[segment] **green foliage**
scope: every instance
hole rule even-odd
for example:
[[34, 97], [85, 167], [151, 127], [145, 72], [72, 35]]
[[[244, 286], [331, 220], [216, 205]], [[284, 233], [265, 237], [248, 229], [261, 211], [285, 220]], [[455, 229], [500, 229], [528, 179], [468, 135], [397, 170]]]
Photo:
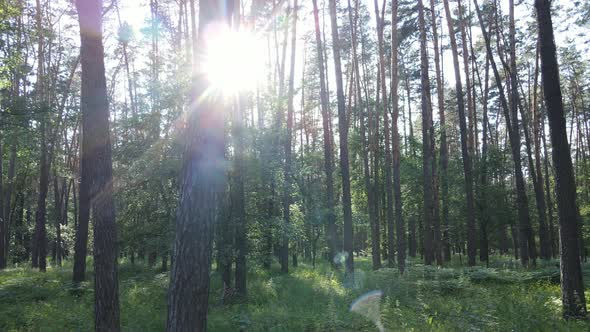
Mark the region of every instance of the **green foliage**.
[[[219, 276], [214, 272], [211, 280], [209, 330], [217, 331], [375, 331], [374, 323], [362, 316], [349, 311], [351, 304], [362, 295], [373, 290], [381, 290], [380, 313], [381, 322], [387, 330], [449, 331], [464, 330], [503, 330], [526, 331], [531, 330], [584, 331], [590, 328], [588, 321], [565, 322], [561, 317], [561, 303], [556, 262], [543, 263], [538, 269], [529, 270], [510, 266], [510, 258], [494, 257], [489, 268], [480, 267], [466, 268], [452, 262], [449, 268], [438, 268], [410, 262], [406, 274], [400, 277], [396, 269], [385, 268], [371, 272], [370, 261], [357, 258], [356, 271], [357, 287], [352, 289], [343, 288], [341, 271], [334, 271], [323, 262], [315, 270], [303, 263], [289, 275], [280, 275], [278, 266], [273, 265], [270, 271], [255, 267], [250, 268], [248, 278], [248, 297], [225, 306], [220, 303], [222, 288]], [[54, 268], [43, 274], [24, 268], [9, 269], [0, 274], [0, 331], [29, 330], [57, 331], [68, 330], [92, 330], [93, 281], [76, 286], [70, 282], [71, 266], [67, 265], [62, 269]], [[159, 331], [164, 328], [166, 316], [166, 293], [169, 275], [126, 262], [121, 265], [120, 272], [121, 313], [123, 331]], [[585, 276], [590, 277], [590, 265], [585, 265]]]

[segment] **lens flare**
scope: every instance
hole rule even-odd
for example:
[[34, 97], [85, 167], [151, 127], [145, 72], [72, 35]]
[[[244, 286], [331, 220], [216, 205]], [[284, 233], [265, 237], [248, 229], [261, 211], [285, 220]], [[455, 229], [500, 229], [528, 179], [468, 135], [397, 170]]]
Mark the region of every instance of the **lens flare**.
[[381, 290], [376, 290], [367, 293], [361, 296], [354, 301], [350, 307], [350, 311], [357, 313], [363, 316], [372, 321], [380, 332], [384, 332], [385, 329], [381, 321], [381, 308], [381, 299], [383, 294]]

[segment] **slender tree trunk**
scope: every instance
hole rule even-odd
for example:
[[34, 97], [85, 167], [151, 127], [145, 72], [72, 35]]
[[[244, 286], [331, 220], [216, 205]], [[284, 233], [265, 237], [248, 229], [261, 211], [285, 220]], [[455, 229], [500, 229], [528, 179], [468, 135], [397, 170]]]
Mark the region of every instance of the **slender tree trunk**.
[[467, 216], [467, 243], [468, 265], [473, 266], [476, 262], [476, 227], [473, 182], [473, 174], [472, 161], [468, 143], [469, 139], [465, 110], [465, 103], [463, 97], [463, 90], [459, 66], [458, 51], [456, 39], [454, 32], [453, 18], [451, 16], [448, 0], [443, 0], [444, 4], [448, 27], [452, 53], [455, 77], [459, 123], [460, 127], [461, 141], [461, 148], [465, 181]]
[[418, 18], [420, 33], [421, 50], [420, 54], [421, 62], [421, 97], [422, 116], [423, 160], [423, 171], [424, 181], [423, 185], [424, 205], [423, 243], [424, 257], [425, 264], [429, 265], [433, 263], [435, 256], [435, 239], [434, 235], [435, 213], [433, 170], [435, 168], [434, 163], [434, 149], [433, 140], [434, 130], [432, 116], [432, 107], [431, 103], [428, 56], [427, 51], [425, 21], [423, 0], [418, 0]]
[[576, 188], [570, 151], [568, 144], [562, 97], [550, 7], [551, 3], [547, 0], [535, 0], [535, 5], [537, 16], [540, 50], [542, 80], [543, 84], [544, 98], [547, 108], [552, 146], [552, 154], [555, 170], [560, 232], [560, 258], [562, 301], [564, 318], [586, 318], [586, 304], [578, 244], [579, 233], [580, 229], [578, 223], [578, 210], [576, 198]]
[[331, 23], [333, 55], [337, 89], [337, 97], [340, 141], [340, 162], [342, 182], [342, 198], [344, 221], [343, 220], [344, 230], [343, 247], [345, 254], [345, 278], [349, 283], [354, 281], [353, 236], [351, 200], [348, 148], [348, 124], [346, 120], [346, 111], [343, 87], [341, 65], [337, 19], [335, 0], [329, 0], [330, 19]]
[[[288, 87], [288, 94], [287, 127], [285, 141], [285, 154], [283, 200], [283, 217], [286, 230], [290, 222], [291, 187], [292, 171], [292, 139], [294, 108], [293, 102], [294, 96], [294, 83], [297, 35], [296, 36], [297, 18], [297, 0], [294, 0], [292, 11], [292, 25], [291, 54], [290, 73]], [[281, 272], [288, 273], [289, 247], [289, 234], [284, 233], [282, 237], [281, 257]]]
[[[167, 331], [202, 331], [206, 330], [208, 300], [213, 231], [220, 196], [223, 192], [225, 179], [224, 132], [224, 119], [221, 100], [214, 96], [203, 99], [198, 103], [191, 103], [192, 107], [187, 123], [185, 148], [183, 166], [181, 173], [181, 195], [177, 213], [176, 230], [172, 260], [168, 301]], [[199, 32], [195, 44], [195, 50], [203, 53], [209, 25], [222, 21], [229, 22], [233, 8], [231, 1], [224, 1], [225, 6], [220, 6], [218, 2], [201, 1], [199, 5]], [[198, 100], [208, 88], [207, 80], [200, 75], [193, 75], [192, 100]], [[195, 54], [194, 73], [198, 73], [202, 65], [202, 54]]]
[[502, 80], [492, 53], [489, 36], [485, 28], [481, 12], [477, 0], [474, 1], [477, 13], [485, 43], [486, 49], [495, 78], [499, 93], [501, 105], [506, 123], [506, 128], [511, 147], [511, 151], [514, 165], [517, 199], [517, 206], [519, 225], [519, 241], [521, 262], [525, 266], [529, 264], [529, 259], [535, 256], [529, 251], [534, 245], [530, 246], [529, 244], [532, 234], [529, 217], [528, 198], [527, 200], [524, 178], [521, 166], [520, 151], [520, 137], [519, 133], [515, 133], [510, 114], [511, 110], [508, 105], [508, 102], [502, 84]]
[[387, 230], [388, 266], [393, 267], [395, 260], [394, 214], [393, 201], [392, 165], [391, 134], [389, 127], [389, 108], [386, 83], [386, 66], [384, 46], [384, 17], [380, 19], [377, 0], [374, 0], [375, 10], [375, 14], [377, 22], [378, 45], [379, 59], [379, 66], [381, 73], [381, 78], [380, 85], [382, 98], [381, 107], [383, 110], [383, 122], [385, 145], [385, 183], [386, 205], [385, 205], [387, 225]]
[[[399, 273], [403, 274], [405, 270], [406, 249], [405, 228], [402, 211], [401, 179], [400, 170], [400, 138], [398, 126], [399, 112], [399, 108], [398, 104], [399, 98], [398, 94], [399, 80], [398, 55], [398, 30], [397, 26], [398, 22], [398, 0], [392, 0], [392, 28], [391, 47], [392, 51], [391, 64], [391, 83], [392, 119], [392, 137], [393, 159], [393, 189], [395, 205], [395, 218], [397, 238], [397, 259]], [[442, 124], [445, 121], [441, 120]]]
[[[336, 218], [334, 206], [334, 181], [333, 174], [334, 156], [330, 126], [331, 118], [328, 106], [329, 102], [327, 93], [323, 54], [324, 54], [320, 32], [317, 0], [313, 0], [313, 9], [315, 28], [316, 45], [318, 60], [318, 67], [320, 79], [320, 102], [322, 119], [323, 131], [324, 159], [324, 169], [326, 176], [326, 185], [327, 231], [327, 237], [329, 248], [329, 258], [331, 263], [334, 263], [334, 259], [337, 249], [337, 237], [335, 220]], [[353, 44], [355, 43], [355, 33], [353, 30]], [[356, 51], [356, 45], [353, 45], [353, 54]]]

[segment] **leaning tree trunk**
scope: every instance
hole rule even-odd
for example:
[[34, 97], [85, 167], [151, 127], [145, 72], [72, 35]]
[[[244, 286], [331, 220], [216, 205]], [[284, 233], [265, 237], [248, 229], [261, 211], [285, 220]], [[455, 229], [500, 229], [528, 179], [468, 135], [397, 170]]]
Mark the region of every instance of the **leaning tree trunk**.
[[[181, 179], [180, 201], [177, 212], [176, 229], [172, 259], [168, 300], [167, 331], [204, 331], [206, 327], [213, 233], [218, 210], [219, 197], [223, 194], [225, 178], [224, 133], [224, 115], [222, 102], [217, 94], [211, 94], [206, 98], [201, 98], [208, 88], [208, 81], [201, 75], [193, 75], [191, 100], [200, 100], [199, 104], [193, 102], [187, 121], [185, 148]], [[203, 65], [202, 60], [209, 28], [214, 24], [227, 23], [232, 14], [233, 1], [226, 0], [223, 7], [216, 1], [201, 1], [199, 5], [199, 32], [195, 47], [199, 54], [195, 54], [195, 62], [193, 66], [195, 73], [199, 73]]]
[[565, 318], [586, 318], [586, 304], [578, 244], [579, 231], [578, 218], [578, 209], [576, 199], [576, 188], [570, 151], [568, 143], [556, 51], [549, 0], [535, 0], [535, 5], [537, 16], [540, 50], [542, 81], [549, 122], [552, 147], [552, 156], [555, 168], [556, 188], [556, 194], [558, 206], [560, 233], [560, 260], [563, 313]]
[[476, 10], [484, 39], [486, 49], [494, 75], [499, 94], [501, 106], [506, 123], [506, 129], [510, 143], [512, 156], [514, 164], [517, 200], [517, 206], [519, 225], [519, 241], [521, 261], [523, 265], [528, 265], [531, 256], [529, 243], [532, 233], [530, 223], [528, 201], [526, 193], [524, 178], [521, 166], [520, 151], [520, 135], [516, 133], [512, 124], [509, 105], [503, 87], [501, 77], [494, 59], [489, 36], [485, 28], [481, 12], [477, 0], [474, 0]]
[[107, 96], [104, 61], [104, 51], [102, 43], [102, 0], [77, 0], [76, 5], [80, 23], [82, 76], [81, 103], [83, 134], [82, 139], [82, 150], [88, 153], [89, 171], [86, 175], [90, 178], [89, 194], [93, 216], [94, 236], [94, 257], [95, 329], [99, 331], [118, 331], [120, 327], [119, 299], [118, 295], [117, 236], [113, 192], [113, 184], [108, 102]]

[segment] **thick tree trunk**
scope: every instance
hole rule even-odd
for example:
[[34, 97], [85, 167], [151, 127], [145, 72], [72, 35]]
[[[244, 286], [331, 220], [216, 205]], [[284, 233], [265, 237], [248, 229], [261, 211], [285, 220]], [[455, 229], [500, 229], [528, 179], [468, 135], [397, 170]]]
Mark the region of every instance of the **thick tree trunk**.
[[340, 162], [342, 182], [342, 200], [344, 221], [343, 222], [343, 247], [345, 254], [345, 278], [347, 282], [354, 282], [353, 249], [353, 233], [352, 220], [351, 197], [348, 149], [348, 124], [346, 119], [345, 101], [343, 87], [339, 42], [337, 19], [335, 0], [330, 0], [329, 5], [332, 36], [332, 42], [337, 91], [338, 116], [339, 120], [340, 148]]
[[113, 185], [108, 103], [107, 96], [104, 62], [104, 51], [102, 43], [102, 0], [77, 0], [76, 5], [79, 17], [81, 41], [82, 86], [81, 99], [82, 121], [83, 129], [82, 150], [87, 152], [90, 174], [86, 174], [91, 178], [89, 194], [93, 216], [94, 236], [94, 262], [95, 322], [95, 330], [100, 331], [118, 331], [120, 327], [119, 298], [118, 296], [117, 237], [113, 193]]
[[[183, 166], [181, 173], [181, 195], [177, 213], [176, 230], [172, 260], [168, 301], [167, 331], [202, 331], [206, 330], [211, 257], [214, 226], [217, 216], [219, 197], [223, 192], [225, 179], [224, 126], [223, 106], [219, 98], [213, 94], [197, 103], [191, 103], [192, 107], [187, 123], [185, 148]], [[196, 74], [203, 65], [201, 61], [205, 48], [208, 29], [212, 24], [229, 21], [233, 7], [231, 1], [224, 1], [225, 6], [220, 6], [218, 2], [208, 1], [201, 1], [199, 11], [199, 34], [194, 47], [200, 54], [194, 54], [196, 62], [192, 65]], [[207, 80], [201, 75], [193, 75], [192, 101], [199, 99], [208, 88]]]
[[567, 139], [566, 128], [556, 51], [550, 7], [551, 3], [549, 0], [535, 0], [535, 6], [537, 14], [543, 88], [549, 121], [552, 146], [552, 155], [555, 169], [557, 198], [560, 230], [560, 253], [561, 283], [563, 312], [564, 318], [586, 318], [586, 304], [584, 292], [583, 278], [579, 254], [578, 241], [580, 229], [578, 223], [578, 210], [576, 198], [576, 188], [570, 151]]

